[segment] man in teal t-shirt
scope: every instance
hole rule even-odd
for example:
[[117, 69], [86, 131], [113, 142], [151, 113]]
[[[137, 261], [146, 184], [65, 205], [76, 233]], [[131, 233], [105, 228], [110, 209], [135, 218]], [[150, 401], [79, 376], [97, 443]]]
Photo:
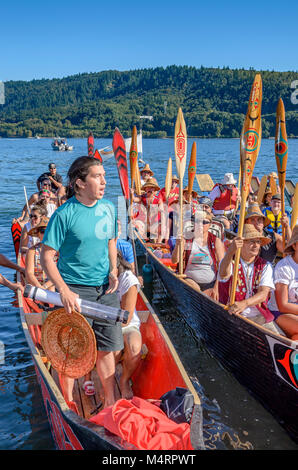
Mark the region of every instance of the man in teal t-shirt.
[[[106, 183], [104, 169], [99, 160], [91, 157], [79, 157], [72, 164], [68, 172], [69, 183], [72, 193], [72, 197], [55, 211], [49, 222], [43, 241], [42, 260], [43, 267], [59, 292], [65, 310], [71, 314], [73, 309], [80, 311], [77, 301], [78, 297], [112, 306], [119, 307], [119, 301], [116, 291], [118, 286], [117, 269], [117, 255], [116, 240], [118, 232], [117, 227], [117, 215], [114, 205], [103, 198]], [[123, 341], [121, 323], [114, 325], [103, 320], [92, 323], [96, 339], [98, 353], [97, 364], [97, 370], [104, 389], [104, 406], [109, 406], [115, 402], [114, 389], [115, 359], [114, 353], [123, 349]], [[63, 376], [62, 383], [67, 401], [73, 406], [73, 379]], [[54, 256], [59, 252], [59, 259], [56, 266]]]

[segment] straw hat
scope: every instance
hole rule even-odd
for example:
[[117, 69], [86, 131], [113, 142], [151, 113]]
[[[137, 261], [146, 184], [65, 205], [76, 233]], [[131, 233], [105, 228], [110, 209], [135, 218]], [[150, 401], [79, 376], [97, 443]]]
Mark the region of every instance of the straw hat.
[[245, 220], [251, 217], [263, 217], [264, 219], [264, 227], [268, 226], [271, 222], [269, 218], [264, 215], [260, 209], [258, 203], [254, 203], [250, 205], [249, 205], [246, 211], [245, 216]]
[[160, 188], [157, 183], [155, 178], [149, 178], [144, 184], [141, 188], [143, 190], [148, 187], [152, 187], [156, 190], [160, 190]]
[[[195, 199], [196, 198], [198, 197], [198, 193], [194, 190], [192, 190], [192, 195]], [[183, 189], [183, 194], [186, 192], [188, 192], [188, 187], [187, 187]]]
[[224, 177], [221, 183], [223, 185], [231, 185], [229, 184], [233, 185], [237, 183], [237, 182], [234, 178], [233, 174], [231, 173], [226, 173], [224, 176]]
[[149, 164], [145, 164], [145, 168], [144, 166], [141, 170], [140, 168], [140, 173], [144, 172], [145, 171], [150, 173], [152, 177], [154, 174], [154, 173], [150, 168]]
[[295, 225], [294, 229], [293, 227], [292, 235], [284, 251], [284, 253], [291, 254], [293, 254], [294, 250], [292, 245], [297, 242], [298, 242], [298, 225]]
[[46, 228], [49, 221], [49, 218], [47, 217], [42, 217], [40, 222], [36, 226], [31, 228], [28, 232], [28, 235], [31, 236], [37, 235], [37, 232], [38, 234], [40, 228]]
[[270, 238], [266, 237], [260, 232], [251, 224], [244, 224], [243, 229], [243, 233], [242, 238], [243, 236], [244, 240], [255, 239], [260, 239], [261, 241], [261, 246], [267, 245], [271, 240]]
[[179, 182], [179, 177], [178, 179], [177, 175], [173, 175], [175, 176], [172, 176], [172, 181], [176, 181]]
[[49, 360], [57, 371], [73, 378], [78, 378], [84, 376], [94, 368], [96, 362], [97, 352], [95, 335], [87, 320], [80, 314], [74, 311], [70, 314], [66, 313], [62, 307], [50, 313], [42, 327], [42, 336], [41, 340], [42, 346]]

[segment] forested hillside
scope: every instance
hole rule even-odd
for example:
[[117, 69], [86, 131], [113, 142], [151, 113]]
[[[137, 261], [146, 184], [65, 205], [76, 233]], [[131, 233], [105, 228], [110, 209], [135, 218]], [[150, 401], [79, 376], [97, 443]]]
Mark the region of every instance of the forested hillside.
[[[61, 79], [52, 79], [34, 80], [29, 82], [13, 81], [5, 82], [5, 104], [0, 106], [0, 136], [7, 137], [53, 136], [58, 135], [68, 137], [86, 137], [91, 130], [95, 137], [111, 137], [116, 126], [124, 133], [128, 133], [135, 123], [139, 129], [141, 121], [138, 116], [145, 115], [153, 116], [153, 121], [142, 120], [143, 136], [160, 137], [173, 136], [178, 106], [182, 107], [189, 136], [204, 137], [239, 137], [247, 107], [250, 90], [256, 71], [239, 69], [235, 70], [225, 69], [198, 68], [183, 66], [170, 66], [165, 68], [145, 69], [124, 72], [114, 71], [75, 75]], [[263, 137], [273, 136], [275, 132], [275, 112], [279, 97], [283, 98], [286, 110], [287, 127], [288, 137], [298, 136], [298, 104], [291, 103], [291, 83], [298, 78], [298, 74], [294, 72], [278, 72], [262, 71], [263, 93], [262, 116]]]

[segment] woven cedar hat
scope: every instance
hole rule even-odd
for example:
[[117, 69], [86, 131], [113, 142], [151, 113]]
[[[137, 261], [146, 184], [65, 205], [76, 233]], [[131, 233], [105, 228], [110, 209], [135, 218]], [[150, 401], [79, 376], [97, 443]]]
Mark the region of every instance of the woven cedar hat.
[[[198, 197], [198, 193], [194, 190], [192, 190], [192, 195], [195, 199], [196, 198]], [[183, 193], [189, 192], [188, 191], [188, 187], [187, 187], [183, 189]]]
[[172, 181], [175, 181], [179, 182], [179, 179], [177, 175], [173, 175], [172, 177]]
[[143, 190], [147, 187], [153, 187], [155, 191], [156, 190], [160, 190], [160, 188], [157, 183], [155, 178], [150, 178], [142, 185], [141, 189]]
[[258, 203], [254, 203], [250, 205], [249, 205], [246, 211], [245, 216], [245, 220], [251, 217], [263, 217], [264, 219], [264, 227], [268, 226], [271, 222], [269, 218], [265, 216], [260, 209], [260, 208]]
[[96, 362], [97, 352], [95, 335], [87, 320], [80, 314], [74, 311], [70, 314], [66, 313], [63, 307], [50, 313], [42, 327], [42, 336], [41, 340], [42, 346], [49, 360], [57, 371], [66, 375], [72, 378], [78, 378], [84, 376], [94, 368]]
[[140, 173], [144, 172], [145, 171], [150, 173], [152, 177], [154, 174], [154, 173], [150, 168], [149, 164], [145, 164], [145, 168], [144, 166], [141, 170], [140, 168]]
[[31, 228], [28, 232], [28, 235], [32, 236], [37, 235], [38, 232], [40, 228], [46, 228], [49, 221], [49, 218], [47, 217], [42, 217], [40, 222], [36, 226]]
[[260, 232], [251, 224], [244, 224], [243, 229], [243, 234], [242, 236], [244, 240], [255, 239], [260, 239], [261, 241], [261, 246], [267, 245], [272, 240], [268, 237], [266, 237]]
[[297, 242], [298, 242], [298, 225], [295, 225], [294, 229], [293, 227], [292, 235], [283, 253], [292, 254], [294, 253], [293, 244]]

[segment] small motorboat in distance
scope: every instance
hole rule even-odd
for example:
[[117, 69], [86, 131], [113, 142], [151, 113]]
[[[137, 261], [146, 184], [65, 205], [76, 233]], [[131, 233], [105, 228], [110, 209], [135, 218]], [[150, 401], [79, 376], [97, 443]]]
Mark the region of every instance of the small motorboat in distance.
[[73, 150], [73, 146], [68, 145], [67, 140], [64, 138], [55, 138], [52, 143], [52, 149], [56, 151], [71, 151]]

